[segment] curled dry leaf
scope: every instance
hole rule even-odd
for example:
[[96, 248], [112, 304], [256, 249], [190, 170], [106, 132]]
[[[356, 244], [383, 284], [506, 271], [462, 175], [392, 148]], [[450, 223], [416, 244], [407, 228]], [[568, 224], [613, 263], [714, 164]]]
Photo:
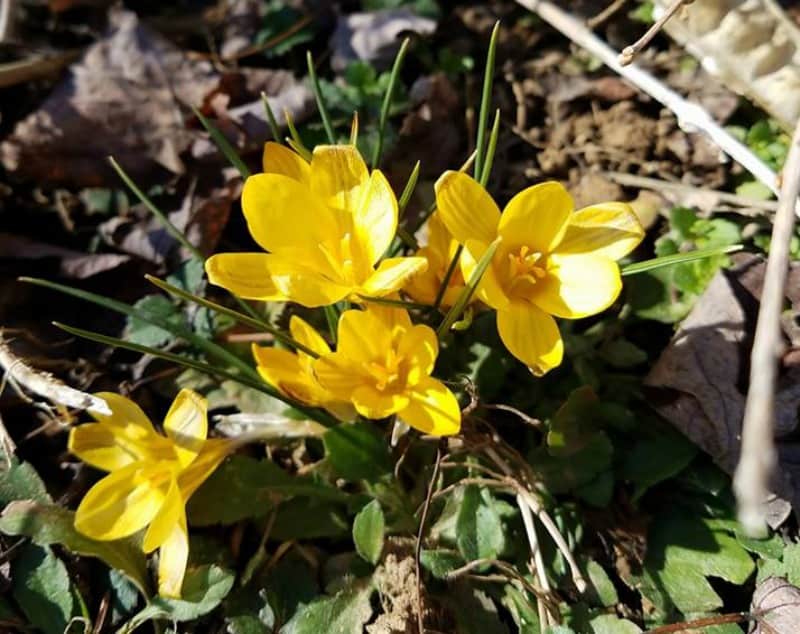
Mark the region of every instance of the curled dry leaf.
[[769, 577], [757, 586], [753, 596], [751, 610], [756, 617], [756, 626], [752, 634], [794, 634], [800, 621], [800, 589], [781, 578], [775, 577]]
[[58, 260], [60, 272], [67, 277], [78, 279], [84, 279], [105, 271], [113, 269], [131, 260], [128, 256], [117, 254], [89, 254], [32, 240], [26, 237], [4, 233], [0, 233], [0, 257], [19, 259], [35, 259], [54, 258]]
[[[750, 255], [734, 257], [735, 266], [717, 273], [644, 382], [651, 388], [655, 408], [703, 450], [726, 472], [733, 473], [739, 458], [741, 429], [749, 372], [749, 359], [765, 267], [763, 258]], [[787, 350], [783, 357], [776, 401], [775, 426], [781, 470], [773, 478], [773, 490], [776, 496], [769, 506], [769, 521], [774, 527], [786, 519], [792, 507], [800, 513], [800, 444], [788, 438], [797, 427], [800, 402], [800, 365], [797, 352], [786, 332]], [[794, 263], [790, 270], [786, 294], [794, 315], [800, 314], [800, 264]]]

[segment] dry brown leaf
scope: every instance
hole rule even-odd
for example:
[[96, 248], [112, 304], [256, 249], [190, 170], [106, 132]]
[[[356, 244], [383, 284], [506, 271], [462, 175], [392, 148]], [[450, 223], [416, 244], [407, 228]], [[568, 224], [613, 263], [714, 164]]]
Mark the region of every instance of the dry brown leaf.
[[[735, 266], [716, 275], [644, 381], [653, 389], [654, 407], [711, 457], [726, 472], [733, 473], [739, 458], [741, 429], [749, 370], [749, 359], [765, 266], [763, 257], [744, 255], [735, 257]], [[779, 497], [770, 504], [771, 525], [782, 523], [790, 511], [790, 503], [800, 512], [800, 445], [782, 440], [797, 428], [800, 402], [800, 365], [787, 333], [787, 353], [783, 359], [776, 402], [775, 425], [782, 470], [773, 479], [773, 490]], [[787, 284], [787, 297], [795, 315], [800, 313], [800, 264], [793, 264]]]
[[796, 634], [800, 620], [800, 589], [781, 578], [769, 577], [758, 585], [753, 595], [751, 611], [758, 615], [755, 628], [752, 634]]

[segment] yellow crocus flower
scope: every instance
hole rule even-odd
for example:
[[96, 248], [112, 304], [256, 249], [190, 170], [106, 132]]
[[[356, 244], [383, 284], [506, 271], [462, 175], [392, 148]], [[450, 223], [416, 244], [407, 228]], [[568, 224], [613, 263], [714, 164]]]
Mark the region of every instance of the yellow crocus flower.
[[90, 538], [103, 541], [125, 538], [147, 527], [142, 544], [145, 554], [159, 549], [159, 592], [162, 596], [179, 597], [188, 559], [189, 545], [185, 509], [185, 503], [235, 446], [231, 440], [207, 439], [207, 401], [191, 390], [184, 389], [178, 394], [164, 420], [165, 436], [158, 433], [142, 410], [130, 400], [114, 393], [99, 393], [112, 410], [111, 416], [92, 413], [97, 422], [80, 425], [70, 430], [69, 450], [90, 465], [110, 473], [91, 488], [80, 504], [75, 515], [75, 529]]
[[336, 352], [324, 355], [314, 362], [314, 371], [321, 386], [338, 398], [351, 401], [357, 412], [368, 419], [380, 419], [395, 414], [407, 424], [425, 433], [441, 436], [455, 434], [460, 430], [461, 415], [457, 400], [450, 390], [441, 382], [431, 377], [438, 351], [437, 337], [432, 329], [424, 325], [413, 325], [406, 310], [371, 305], [365, 310], [348, 310], [343, 313], [338, 324], [338, 344]]
[[577, 319], [601, 312], [616, 300], [621, 290], [621, 276], [616, 261], [631, 252], [642, 240], [644, 231], [633, 209], [625, 203], [611, 202], [590, 206], [573, 212], [573, 201], [563, 186], [556, 182], [546, 182], [527, 188], [513, 197], [502, 212], [484, 188], [467, 174], [450, 171], [441, 176], [435, 185], [437, 206], [443, 221], [455, 239], [465, 247], [461, 264], [464, 277], [468, 279], [490, 244], [500, 237], [501, 242], [478, 287], [478, 297], [497, 311], [497, 331], [508, 350], [539, 376], [560, 364], [563, 357], [563, 343], [554, 317]]
[[264, 172], [247, 178], [242, 195], [242, 207], [251, 235], [267, 253], [225, 253], [212, 256], [205, 264], [209, 280], [242, 298], [269, 301], [293, 301], [308, 307], [329, 305], [344, 299], [360, 302], [359, 295], [379, 297], [398, 291], [409, 277], [427, 266], [425, 258], [405, 257], [381, 259], [395, 235], [398, 217], [397, 198], [380, 170], [369, 171], [355, 146], [316, 146], [310, 164], [293, 151], [272, 141], [264, 146]]
[[[425, 258], [428, 262], [428, 268], [412, 276], [408, 281], [404, 290], [411, 298], [418, 302], [430, 304], [434, 303], [452, 260], [458, 247], [458, 243], [453, 238], [440, 218], [438, 213], [434, 213], [428, 221], [428, 243], [416, 252], [417, 256]], [[446, 307], [453, 306], [466, 285], [461, 269], [457, 267], [452, 274], [447, 287], [442, 297], [441, 306]]]
[[[312, 407], [323, 407], [342, 420], [352, 419], [355, 415], [349, 401], [338, 399], [319, 384], [313, 371], [314, 357], [301, 350], [294, 352], [283, 349], [264, 347], [253, 344], [252, 351], [259, 373], [265, 381], [287, 396]], [[290, 320], [290, 331], [293, 339], [320, 356], [331, 354], [331, 349], [319, 333], [300, 317], [293, 315]]]

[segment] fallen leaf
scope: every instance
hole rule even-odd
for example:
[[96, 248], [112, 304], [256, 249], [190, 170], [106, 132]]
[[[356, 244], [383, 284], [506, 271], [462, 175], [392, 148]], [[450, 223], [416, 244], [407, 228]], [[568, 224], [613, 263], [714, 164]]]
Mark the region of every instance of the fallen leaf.
[[781, 578], [775, 577], [769, 577], [758, 585], [753, 595], [751, 611], [756, 615], [756, 626], [752, 634], [794, 634], [797, 630], [797, 625], [800, 621], [800, 589]]
[[[734, 267], [717, 273], [645, 380], [645, 384], [651, 387], [655, 409], [714, 459], [723, 470], [732, 474], [739, 459], [741, 431], [749, 372], [749, 359], [765, 267], [764, 258], [752, 255], [734, 256]], [[775, 526], [781, 523], [790, 511], [790, 505], [800, 512], [800, 445], [780, 440], [792, 433], [798, 426], [797, 414], [800, 403], [800, 364], [791, 361], [796, 358], [791, 347], [782, 364], [776, 401], [775, 427], [782, 472], [774, 474], [773, 489], [778, 496], [770, 502], [770, 523]], [[793, 263], [785, 289], [794, 313], [800, 312], [800, 264]]]

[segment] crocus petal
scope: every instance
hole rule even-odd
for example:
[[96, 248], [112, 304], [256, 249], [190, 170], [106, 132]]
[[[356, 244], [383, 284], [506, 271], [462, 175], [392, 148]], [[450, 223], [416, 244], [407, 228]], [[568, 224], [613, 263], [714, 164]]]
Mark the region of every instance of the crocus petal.
[[527, 365], [534, 375], [540, 376], [561, 363], [563, 356], [563, 343], [556, 323], [553, 317], [532, 305], [520, 302], [511, 304], [505, 309], [497, 312], [497, 326], [500, 337], [507, 349], [518, 359]]
[[133, 425], [139, 428], [144, 432], [156, 434], [154, 427], [147, 416], [136, 403], [118, 394], [110, 392], [100, 392], [95, 395], [106, 401], [112, 412], [110, 416], [91, 411], [90, 413], [94, 419], [101, 423], [119, 426]]
[[488, 244], [495, 239], [500, 218], [500, 212], [495, 202], [482, 186], [470, 176], [462, 172], [448, 171], [439, 178], [435, 185], [436, 203], [441, 219], [456, 241], [462, 244], [471, 239], [478, 240]]
[[461, 413], [457, 400], [450, 390], [441, 382], [430, 377], [424, 377], [410, 392], [410, 401], [407, 407], [399, 413], [400, 418], [407, 424], [424, 433], [439, 436], [453, 435], [459, 432], [461, 423]]
[[312, 350], [319, 355], [329, 354], [331, 350], [329, 346], [325, 340], [316, 330], [300, 317], [293, 315], [290, 320], [290, 332], [294, 340]]
[[[341, 353], [337, 352], [321, 357], [314, 362], [313, 371], [320, 385], [334, 396], [344, 401], [349, 401], [353, 392], [363, 381], [364, 377], [361, 369], [352, 361]], [[340, 320], [340, 333], [341, 331], [341, 318]]]
[[205, 268], [210, 282], [226, 289], [238, 297], [263, 301], [284, 301], [288, 299], [275, 285], [270, 276], [269, 262], [272, 256], [262, 253], [224, 253], [211, 256], [205, 263]]
[[86, 463], [105, 471], [115, 471], [140, 460], [146, 455], [146, 451], [133, 443], [117, 443], [118, 434], [111, 426], [98, 423], [80, 425], [71, 429], [68, 442], [68, 449]]
[[335, 208], [347, 210], [353, 213], [357, 210], [362, 199], [363, 187], [369, 179], [369, 174], [366, 164], [355, 146], [349, 145], [319, 145], [314, 149], [311, 162], [311, 189], [327, 204]]
[[587, 254], [598, 255], [617, 260], [628, 254], [640, 243], [644, 236], [644, 230], [636, 214], [629, 204], [617, 202], [608, 202], [581, 209], [572, 214], [564, 237], [556, 249], [559, 254]]
[[[498, 253], [495, 253], [494, 260], [486, 269], [478, 285], [476, 295], [484, 302], [496, 310], [500, 310], [506, 307], [510, 300], [501, 285], [497, 272]], [[468, 283], [481, 258], [489, 247], [489, 244], [475, 240], [468, 240], [462, 253], [461, 266], [463, 277]]]
[[552, 181], [539, 184], [525, 189], [514, 196], [505, 208], [500, 219], [498, 231], [506, 245], [524, 245], [534, 252], [547, 253], [551, 252], [561, 240], [567, 228], [570, 215], [573, 209], [572, 198], [564, 187], [559, 183]]
[[382, 392], [369, 385], [361, 385], [352, 392], [351, 400], [356, 409], [359, 414], [367, 418], [375, 420], [381, 419], [401, 411], [409, 405], [409, 395], [405, 393]]
[[184, 511], [184, 501], [181, 495], [177, 480], [173, 478], [160, 509], [150, 524], [143, 538], [142, 549], [145, 553], [149, 553], [160, 547], [170, 536], [180, 516]]
[[360, 363], [370, 363], [385, 357], [393, 342], [391, 326], [380, 318], [386, 311], [381, 311], [382, 307], [377, 306], [378, 310], [349, 310], [344, 312], [340, 318], [338, 326], [337, 350], [345, 353], [352, 361]]
[[201, 449], [206, 439], [208, 427], [207, 420], [207, 400], [190, 389], [182, 389], [176, 397], [164, 420], [164, 428], [167, 436], [175, 442], [175, 448], [180, 464], [184, 467], [193, 461]]
[[298, 355], [282, 349], [270, 348], [253, 345], [252, 351], [257, 364], [257, 370], [264, 380], [286, 395], [308, 405], [318, 406], [330, 398], [318, 384], [315, 379], [301, 362]]
[[377, 262], [389, 247], [395, 235], [398, 217], [398, 205], [394, 192], [383, 174], [378, 170], [374, 170], [368, 181], [362, 188], [361, 200], [353, 211], [354, 219], [354, 224], [365, 254], [371, 264]]
[[185, 503], [195, 491], [216, 469], [225, 458], [229, 454], [236, 448], [235, 442], [228, 439], [213, 438], [206, 441], [198, 455], [192, 463], [178, 475], [178, 482], [182, 497]]
[[310, 166], [299, 154], [281, 144], [274, 142], [266, 142], [264, 148], [262, 161], [263, 163], [263, 172], [268, 173], [281, 174], [302, 183], [308, 183], [310, 176]]
[[309, 308], [324, 306], [336, 303], [351, 294], [353, 288], [334, 281], [333, 273], [320, 268], [313, 268], [298, 262], [296, 258], [279, 255], [270, 255], [268, 265], [269, 274], [276, 288], [288, 299]]
[[418, 374], [414, 382], [418, 381], [422, 375], [429, 375], [433, 370], [438, 353], [438, 339], [435, 332], [429, 327], [424, 325], [415, 325], [402, 335], [398, 348], [398, 356], [410, 359]]
[[178, 521], [174, 523], [171, 533], [161, 546], [159, 553], [158, 581], [159, 593], [162, 597], [180, 598], [189, 553], [189, 541], [185, 515], [185, 511], [181, 505]]
[[400, 290], [412, 276], [419, 272], [423, 272], [428, 265], [427, 259], [421, 257], [400, 257], [396, 258], [388, 258], [382, 261], [375, 272], [368, 278], [359, 291], [363, 295], [375, 297], [381, 297]]
[[319, 244], [333, 236], [342, 236], [347, 231], [339, 223], [340, 215], [329, 209], [319, 197], [314, 195], [308, 186], [282, 174], [255, 174], [246, 180], [242, 194], [242, 208], [251, 234], [256, 242], [267, 251], [278, 252], [292, 249], [314, 252]]
[[75, 514], [75, 526], [78, 531], [89, 537], [99, 540], [113, 540], [130, 536], [145, 527], [160, 510], [167, 492], [170, 478], [169, 471], [157, 464], [143, 467], [141, 463], [135, 463], [113, 472], [94, 485], [84, 497]]
[[622, 287], [620, 273], [616, 262], [606, 257], [591, 255], [569, 255], [553, 254], [550, 259], [552, 268], [546, 277], [538, 283], [536, 293], [531, 297], [531, 301], [548, 313], [560, 317], [574, 319], [596, 314], [606, 309], [617, 299]]

